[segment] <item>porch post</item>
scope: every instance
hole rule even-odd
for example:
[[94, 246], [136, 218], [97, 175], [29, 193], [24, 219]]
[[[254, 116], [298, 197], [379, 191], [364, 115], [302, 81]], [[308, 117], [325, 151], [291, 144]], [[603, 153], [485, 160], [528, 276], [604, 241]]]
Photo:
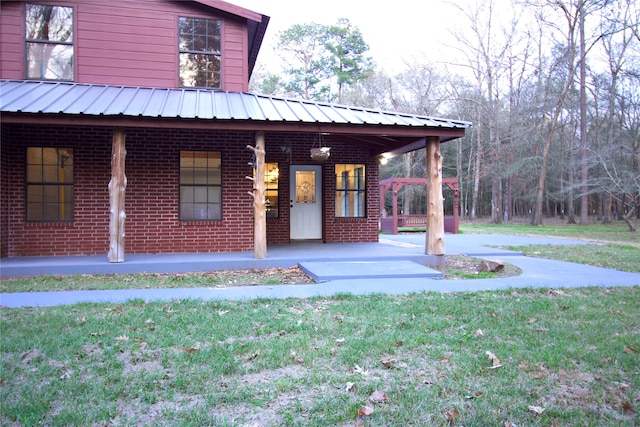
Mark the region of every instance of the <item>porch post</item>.
[[108, 256], [108, 262], [123, 262], [125, 255], [125, 196], [127, 181], [125, 173], [125, 159], [126, 155], [125, 142], [125, 132], [123, 128], [115, 128], [113, 132], [111, 166], [111, 179], [108, 186], [110, 202], [110, 217], [109, 232], [110, 240]]
[[426, 155], [427, 187], [427, 229], [426, 236], [425, 253], [429, 255], [445, 255], [444, 232], [444, 212], [442, 186], [442, 165], [443, 161], [440, 149], [440, 144], [439, 137], [426, 137]]
[[399, 189], [397, 183], [393, 182], [392, 187], [392, 213], [393, 217], [392, 222], [392, 234], [397, 236], [398, 232], [398, 207], [397, 196]]
[[267, 255], [266, 232], [266, 214], [265, 191], [265, 135], [264, 131], [257, 131], [255, 137], [255, 147], [247, 146], [255, 152], [255, 174], [253, 178], [254, 185], [252, 194], [254, 202], [254, 258], [259, 259], [264, 259]]

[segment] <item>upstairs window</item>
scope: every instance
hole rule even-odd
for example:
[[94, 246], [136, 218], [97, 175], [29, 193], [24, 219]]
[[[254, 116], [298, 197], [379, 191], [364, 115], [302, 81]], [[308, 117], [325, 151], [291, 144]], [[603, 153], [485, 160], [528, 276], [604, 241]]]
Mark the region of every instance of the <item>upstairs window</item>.
[[28, 79], [73, 81], [74, 75], [73, 58], [74, 54], [73, 37], [73, 9], [69, 7], [46, 5], [26, 4], [25, 38], [26, 44], [26, 75]]
[[365, 165], [361, 164], [335, 164], [336, 184], [336, 217], [365, 217]]
[[179, 17], [179, 49], [180, 87], [198, 87], [221, 88], [221, 21], [212, 19]]
[[69, 148], [55, 148], [29, 147], [27, 151], [26, 200], [26, 215], [27, 221], [47, 221], [51, 222], [62, 221], [72, 221], [74, 209], [73, 156], [73, 150]]
[[222, 185], [221, 152], [189, 151], [180, 151], [180, 220], [187, 221], [222, 220]]

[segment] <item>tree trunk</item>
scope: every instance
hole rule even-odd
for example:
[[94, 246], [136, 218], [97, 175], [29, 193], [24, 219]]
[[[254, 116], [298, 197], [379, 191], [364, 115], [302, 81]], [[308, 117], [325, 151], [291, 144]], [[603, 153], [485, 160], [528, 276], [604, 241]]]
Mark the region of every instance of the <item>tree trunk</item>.
[[585, 3], [583, 0], [578, 11], [579, 15], [580, 58], [580, 136], [581, 158], [581, 196], [580, 225], [589, 225], [588, 211], [589, 207], [588, 182], [588, 156], [587, 123], [586, 112], [587, 108], [586, 101], [586, 57], [585, 34]]
[[635, 207], [632, 207], [632, 208], [627, 215], [624, 215], [623, 218], [629, 228], [630, 233], [631, 232], [635, 232], [637, 230], [636, 229], [631, 222], [630, 219], [633, 214], [634, 210], [635, 212]]
[[479, 195], [479, 190], [481, 173], [482, 163], [482, 149], [483, 151], [482, 143], [481, 128], [480, 124], [481, 116], [481, 108], [482, 107], [478, 106], [478, 123], [476, 131], [477, 135], [476, 146], [476, 157], [474, 173], [474, 178], [472, 199], [471, 214], [471, 219], [475, 220], [477, 216], [477, 210]]
[[111, 170], [111, 179], [108, 186], [109, 190], [110, 206], [110, 221], [109, 230], [110, 240], [108, 256], [108, 261], [113, 263], [125, 261], [125, 196], [127, 183], [127, 179], [125, 173], [125, 160], [126, 156], [125, 141], [125, 132], [123, 128], [116, 128], [113, 132], [112, 147]]
[[431, 255], [445, 255], [444, 230], [444, 214], [442, 184], [442, 168], [443, 160], [440, 148], [440, 142], [438, 137], [427, 137], [426, 163], [427, 173], [427, 196], [428, 200], [427, 209], [427, 223], [426, 244], [425, 253]]

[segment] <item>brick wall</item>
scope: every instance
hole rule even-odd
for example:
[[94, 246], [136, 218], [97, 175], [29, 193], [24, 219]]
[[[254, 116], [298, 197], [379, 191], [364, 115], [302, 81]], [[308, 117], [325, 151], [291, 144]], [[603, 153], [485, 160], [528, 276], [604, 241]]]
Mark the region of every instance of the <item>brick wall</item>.
[[[367, 149], [334, 141], [329, 138], [324, 142], [332, 148], [329, 160], [322, 164], [323, 184], [323, 239], [325, 243], [348, 242], [377, 242], [379, 222], [379, 165], [376, 158], [371, 156]], [[280, 171], [279, 207], [280, 215], [278, 220], [268, 219], [267, 234], [269, 243], [289, 243], [289, 203], [291, 198], [289, 186], [289, 165], [318, 165], [310, 157], [310, 148], [318, 145], [313, 134], [301, 134], [267, 133], [266, 140], [267, 162], [278, 162]], [[365, 218], [335, 218], [335, 190], [336, 186], [335, 163], [365, 163], [367, 208]]]
[[[253, 216], [252, 199], [249, 195], [253, 184], [244, 177], [251, 175], [252, 152], [245, 147], [254, 144], [254, 132], [232, 131], [218, 132], [195, 130], [126, 129], [126, 171], [128, 182], [126, 194], [126, 253], [171, 253], [251, 251], [253, 247]], [[2, 128], [2, 176], [0, 218], [1, 256], [70, 255], [106, 254], [108, 249], [110, 157], [112, 136], [110, 128], [38, 126], [6, 124]], [[324, 241], [329, 242], [377, 241], [378, 219], [378, 165], [365, 149], [329, 141], [332, 148], [331, 159], [323, 165]], [[25, 156], [27, 146], [62, 147], [74, 149], [74, 222], [38, 223], [25, 221]], [[179, 154], [180, 150], [221, 151], [223, 174], [223, 221], [179, 221]], [[309, 158], [309, 150], [314, 144], [313, 135], [266, 133], [267, 161], [280, 163], [279, 218], [267, 220], [267, 242], [272, 243], [289, 243], [289, 164], [318, 164]], [[335, 163], [366, 163], [367, 218], [335, 218], [335, 184], [334, 167]]]
[[[9, 216], [9, 188], [7, 184], [9, 179], [8, 164], [8, 151], [2, 148], [0, 151], [0, 257], [7, 257], [9, 254]], [[5, 134], [6, 125], [1, 127], [0, 134], [0, 141], [7, 141]], [[4, 144], [0, 144], [1, 147], [5, 149], [6, 143]]]

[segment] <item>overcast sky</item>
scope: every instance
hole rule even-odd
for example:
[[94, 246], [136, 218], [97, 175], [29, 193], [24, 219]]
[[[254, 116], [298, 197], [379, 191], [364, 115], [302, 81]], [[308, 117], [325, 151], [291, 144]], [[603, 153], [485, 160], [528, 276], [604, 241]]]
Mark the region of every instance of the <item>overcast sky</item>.
[[392, 2], [375, 2], [371, 0], [321, 0], [317, 1], [301, 0], [225, 0], [240, 6], [271, 17], [258, 61], [267, 63], [267, 57], [273, 55], [273, 48], [278, 32], [285, 30], [293, 25], [313, 22], [326, 25], [336, 23], [339, 18], [348, 18], [352, 25], [359, 28], [370, 48], [370, 54], [379, 67], [392, 74], [404, 68], [403, 63], [420, 54], [429, 61], [435, 62], [442, 59], [445, 49], [444, 43], [452, 43], [448, 29], [459, 24], [459, 18], [452, 7], [441, 0], [396, 0]]

